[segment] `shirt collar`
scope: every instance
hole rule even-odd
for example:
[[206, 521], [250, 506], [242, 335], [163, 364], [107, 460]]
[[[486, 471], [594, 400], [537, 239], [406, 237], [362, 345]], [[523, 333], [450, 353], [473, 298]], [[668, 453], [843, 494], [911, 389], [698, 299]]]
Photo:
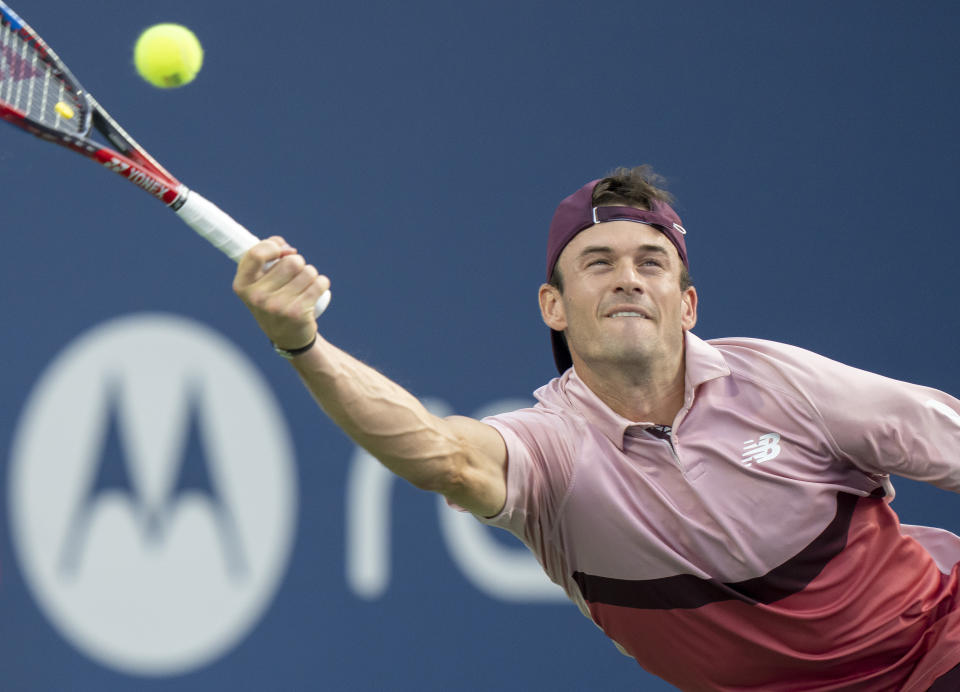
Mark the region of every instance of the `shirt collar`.
[[[567, 402], [579, 412], [620, 450], [624, 449], [624, 437], [629, 428], [645, 428], [653, 425], [653, 421], [631, 421], [621, 416], [608, 407], [577, 375], [574, 368], [570, 368], [556, 381]], [[688, 331], [685, 335], [685, 394], [684, 409], [692, 406], [696, 388], [707, 381], [726, 376], [731, 372], [720, 351]]]
[[696, 387], [710, 380], [730, 375], [731, 371], [720, 350], [702, 340], [688, 330], [685, 334], [685, 386], [686, 398], [691, 401]]

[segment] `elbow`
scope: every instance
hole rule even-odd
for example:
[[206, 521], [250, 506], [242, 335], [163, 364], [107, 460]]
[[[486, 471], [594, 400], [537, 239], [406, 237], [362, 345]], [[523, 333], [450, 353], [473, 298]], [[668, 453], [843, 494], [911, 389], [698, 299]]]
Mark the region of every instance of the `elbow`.
[[442, 460], [436, 460], [425, 464], [427, 472], [409, 475], [408, 479], [417, 489], [438, 493], [447, 497], [460, 495], [469, 486], [466, 459], [457, 454]]

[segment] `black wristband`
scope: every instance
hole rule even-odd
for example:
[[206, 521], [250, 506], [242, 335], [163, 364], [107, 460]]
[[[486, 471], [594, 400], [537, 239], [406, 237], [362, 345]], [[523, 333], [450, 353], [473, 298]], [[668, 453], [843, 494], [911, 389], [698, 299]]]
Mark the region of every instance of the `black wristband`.
[[277, 354], [286, 359], [291, 359], [310, 350], [316, 342], [318, 334], [316, 332], [311, 340], [306, 346], [291, 350], [284, 349], [271, 342], [274, 350]]

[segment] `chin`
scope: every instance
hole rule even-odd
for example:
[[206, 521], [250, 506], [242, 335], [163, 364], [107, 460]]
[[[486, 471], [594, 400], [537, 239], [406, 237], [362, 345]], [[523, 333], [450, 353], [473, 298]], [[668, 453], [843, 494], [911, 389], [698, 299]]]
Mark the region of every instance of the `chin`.
[[599, 364], [614, 365], [621, 367], [647, 367], [654, 359], [655, 354], [649, 349], [643, 349], [632, 348], [624, 349], [612, 350], [596, 354], [592, 361]]

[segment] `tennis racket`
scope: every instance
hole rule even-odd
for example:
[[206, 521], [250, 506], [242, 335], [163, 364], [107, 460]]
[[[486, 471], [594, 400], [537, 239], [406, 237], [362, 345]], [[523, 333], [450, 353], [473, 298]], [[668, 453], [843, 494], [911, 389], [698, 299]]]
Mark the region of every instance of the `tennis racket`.
[[[79, 83], [59, 57], [7, 4], [0, 0], [0, 118], [44, 140], [58, 144], [81, 154], [115, 172], [169, 207], [189, 226], [236, 262], [260, 240], [214, 204], [178, 181], [127, 134]], [[315, 313], [318, 317], [330, 302], [331, 294], [327, 290], [315, 304]], [[109, 148], [91, 138], [94, 128], [117, 149]]]

